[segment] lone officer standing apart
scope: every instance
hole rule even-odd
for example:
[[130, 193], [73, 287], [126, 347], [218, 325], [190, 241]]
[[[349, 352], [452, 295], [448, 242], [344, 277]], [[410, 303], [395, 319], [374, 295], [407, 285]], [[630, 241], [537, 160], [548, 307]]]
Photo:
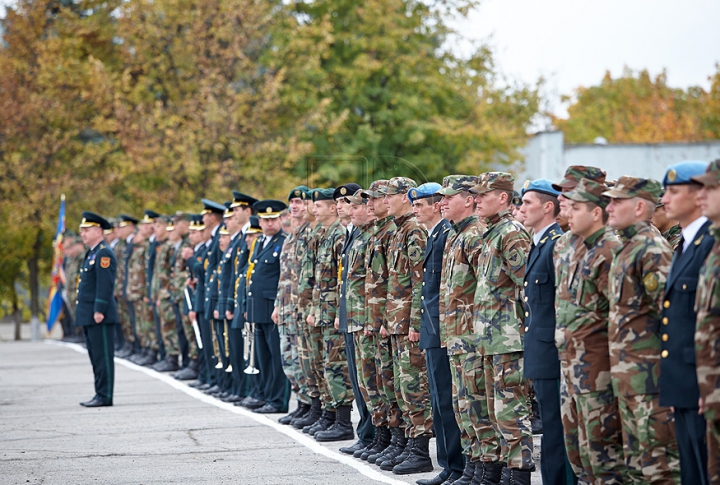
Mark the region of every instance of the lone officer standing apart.
[[83, 217], [80, 227], [80, 234], [83, 242], [88, 248], [80, 270], [80, 279], [77, 291], [75, 325], [83, 327], [83, 332], [95, 379], [95, 396], [90, 401], [79, 403], [83, 406], [92, 407], [113, 406], [114, 366], [114, 327], [119, 321], [114, 293], [117, 265], [114, 253], [103, 240], [103, 231], [112, 228], [109, 222], [100, 216], [91, 212], [83, 212]]
[[682, 229], [682, 234], [675, 252], [665, 288], [665, 300], [670, 303], [669, 308], [662, 308], [661, 348], [663, 357], [660, 362], [659, 401], [660, 405], [674, 407], [682, 483], [708, 484], [705, 433], [706, 423], [698, 408], [699, 391], [696, 376], [694, 335], [697, 315], [695, 309], [696, 291], [699, 271], [711, 249], [714, 241], [709, 232], [710, 221], [703, 216], [698, 197], [702, 185], [693, 181], [690, 177], [703, 175], [708, 163], [696, 161], [686, 161], [669, 166], [663, 181], [666, 191], [662, 199], [668, 217], [679, 222]]

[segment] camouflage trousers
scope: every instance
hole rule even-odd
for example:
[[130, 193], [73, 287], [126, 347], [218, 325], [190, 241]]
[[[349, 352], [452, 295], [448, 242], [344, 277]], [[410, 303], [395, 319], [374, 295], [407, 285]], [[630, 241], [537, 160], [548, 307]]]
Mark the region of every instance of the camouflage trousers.
[[407, 335], [391, 335], [391, 342], [393, 354], [393, 369], [395, 376], [395, 388], [396, 398], [407, 423], [406, 432], [406, 437], [413, 438], [432, 433], [433, 419], [431, 400], [430, 396], [425, 355], [424, 351], [419, 348], [419, 342], [412, 342]]
[[322, 326], [324, 349], [323, 354], [324, 373], [323, 375], [327, 391], [333, 408], [344, 406], [352, 405], [354, 399], [354, 395], [349, 375], [344, 335], [337, 330], [332, 325]]
[[530, 422], [530, 410], [528, 406], [528, 396], [527, 383], [523, 376], [523, 369], [524, 363], [523, 352], [514, 352], [509, 354], [489, 355], [484, 357], [485, 382], [489, 416], [497, 435], [501, 437], [501, 455], [500, 460], [507, 463], [508, 468], [529, 469], [534, 468], [532, 434]]
[[175, 308], [173, 302], [169, 299], [164, 299], [160, 301], [160, 306], [158, 310], [161, 323], [161, 335], [165, 348], [166, 354], [177, 356], [180, 352], [179, 348], [177, 316], [175, 312]]
[[133, 344], [135, 340], [135, 336], [129, 314], [127, 300], [121, 297], [116, 297], [116, 300], [118, 312], [118, 316], [121, 326], [122, 332], [126, 342]]
[[453, 396], [453, 404], [455, 412], [455, 417], [461, 432], [461, 444], [464, 455], [472, 457], [472, 461], [496, 462], [500, 460], [500, 441], [490, 420], [486, 390], [484, 367], [484, 359], [476, 352], [449, 355], [452, 374]]
[[377, 333], [374, 337], [376, 345], [375, 364], [378, 374], [378, 388], [382, 401], [387, 405], [387, 416], [388, 426], [392, 428], [400, 427], [405, 428], [406, 424], [403, 420], [403, 416], [397, 400], [397, 395], [395, 389], [395, 379], [391, 337], [383, 338]]
[[299, 338], [297, 332], [297, 325], [293, 323], [290, 325], [284, 324], [278, 325], [278, 329], [280, 340], [281, 359], [284, 372], [290, 382], [292, 390], [296, 393], [297, 399], [306, 404], [311, 404], [311, 399], [307, 394], [307, 385], [300, 364], [298, 344]]
[[383, 399], [379, 390], [380, 380], [377, 370], [375, 357], [377, 352], [377, 346], [375, 334], [371, 336], [366, 336], [363, 330], [353, 333], [355, 344], [358, 382], [361, 393], [371, 415], [373, 425], [377, 427], [388, 427], [387, 404]]
[[157, 343], [155, 340], [155, 325], [153, 311], [152, 307], [142, 300], [139, 300], [134, 302], [130, 302], [133, 306], [135, 318], [136, 332], [140, 347], [157, 349]]
[[627, 483], [680, 484], [679, 466], [679, 454], [675, 437], [674, 420], [669, 408], [659, 405], [658, 394], [642, 394], [633, 396], [619, 396], [618, 400], [623, 442], [623, 450], [627, 472]]
[[197, 339], [192, 324], [188, 315], [181, 312], [181, 324], [188, 341], [188, 357], [192, 359], [197, 358], [198, 350], [197, 343]]
[[[707, 429], [706, 433], [708, 453], [708, 475], [711, 485], [720, 485], [720, 420], [714, 419], [712, 420], [707, 420]], [[709, 417], [706, 414], [706, 419]]]
[[312, 398], [321, 397], [326, 410], [332, 408], [330, 401], [329, 395], [325, 386], [323, 356], [324, 344], [323, 331], [322, 327], [311, 326], [306, 323], [302, 323], [299, 327], [303, 328], [303, 344], [299, 353], [299, 360], [302, 372], [306, 377], [308, 385], [308, 397]]
[[564, 373], [561, 379], [561, 411], [565, 440], [566, 453], [571, 466], [580, 483], [597, 485], [608, 484], [620, 484], [624, 482], [623, 477], [625, 469], [622, 446], [622, 439], [617, 400], [612, 388], [599, 391], [579, 393], [573, 391], [572, 386], [568, 386]]

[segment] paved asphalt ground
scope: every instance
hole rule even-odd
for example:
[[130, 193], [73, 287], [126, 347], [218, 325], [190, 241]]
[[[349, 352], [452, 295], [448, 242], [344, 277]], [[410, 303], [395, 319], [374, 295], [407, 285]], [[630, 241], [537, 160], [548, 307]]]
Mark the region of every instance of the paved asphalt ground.
[[[94, 395], [92, 369], [84, 349], [80, 346], [52, 341], [36, 342], [0, 342], [0, 484], [242, 484], [413, 484], [417, 478], [432, 477], [437, 472], [419, 475], [398, 476], [336, 451], [350, 442], [319, 444], [307, 435], [277, 423], [279, 415], [261, 416], [207, 396], [165, 375], [116, 359], [115, 406], [107, 408], [86, 409], [78, 405]], [[533, 473], [533, 484], [541, 484], [540, 473]], [[431, 454], [435, 453], [432, 439]]]

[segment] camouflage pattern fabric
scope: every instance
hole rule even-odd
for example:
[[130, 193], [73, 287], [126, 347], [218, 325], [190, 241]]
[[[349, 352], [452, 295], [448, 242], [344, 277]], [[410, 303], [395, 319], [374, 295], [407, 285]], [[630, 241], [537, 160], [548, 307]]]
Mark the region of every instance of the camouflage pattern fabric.
[[682, 237], [682, 230], [679, 225], [675, 225], [666, 231], [661, 234], [668, 242], [673, 250], [677, 249], [678, 246]]
[[568, 458], [573, 470], [582, 483], [622, 483], [622, 474], [624, 467], [621, 432], [616, 398], [610, 383], [610, 362], [608, 344], [608, 324], [609, 304], [607, 296], [608, 275], [614, 252], [620, 244], [610, 228], [604, 228], [584, 240], [576, 236], [571, 242], [580, 246], [570, 254], [570, 258], [562, 272], [566, 277], [566, 281], [558, 281], [556, 300], [556, 342], [559, 352], [563, 382], [561, 386], [561, 406]]
[[534, 465], [532, 454], [533, 447], [527, 393], [527, 383], [523, 376], [523, 317], [521, 291], [524, 280], [526, 261], [530, 248], [530, 238], [526, 231], [511, 215], [509, 211], [503, 211], [485, 220], [487, 225], [476, 269], [477, 285], [475, 296], [474, 319], [474, 331], [478, 337], [478, 352], [485, 355], [485, 379], [489, 416], [497, 434], [503, 438], [501, 442], [501, 461], [506, 461], [509, 468], [532, 469]]
[[64, 268], [66, 280], [66, 288], [67, 300], [73, 315], [75, 315], [76, 298], [75, 298], [77, 291], [79, 276], [82, 263], [84, 259], [84, 255], [82, 252], [78, 255], [73, 257], [65, 257], [64, 262]]
[[134, 307], [136, 322], [136, 331], [140, 346], [156, 348], [154, 321], [152, 307], [142, 299], [148, 294], [146, 267], [146, 254], [148, 246], [148, 241], [134, 244], [133, 250], [128, 261], [128, 267], [127, 288], [126, 292], [128, 301]]
[[360, 232], [347, 250], [347, 275], [344, 289], [346, 301], [348, 333], [354, 333], [363, 331], [370, 315], [366, 303], [365, 285], [367, 276], [366, 259], [370, 240], [374, 231], [374, 221], [364, 225], [359, 227]]
[[[124, 239], [119, 239], [113, 249], [117, 262], [117, 275], [115, 287], [115, 296], [117, 304], [118, 316], [124, 338], [130, 343], [134, 343], [134, 338], [127, 305], [127, 301], [123, 296], [123, 288], [125, 277], [125, 254], [127, 243]], [[69, 298], [68, 300], [73, 300]]]
[[359, 387], [365, 403], [367, 403], [368, 409], [372, 416], [373, 425], [377, 427], [388, 426], [388, 408], [387, 404], [383, 399], [378, 387], [379, 379], [379, 373], [377, 372], [376, 359], [377, 349], [376, 334], [367, 335], [363, 332], [356, 332], [353, 334], [355, 341], [357, 371]]
[[168, 240], [158, 243], [156, 254], [155, 267], [152, 285], [153, 289], [152, 294], [156, 300], [160, 299], [160, 306], [157, 310], [160, 317], [161, 327], [161, 334], [167, 355], [179, 355], [179, 346], [176, 315], [174, 309], [171, 297], [171, 287], [173, 267], [172, 266], [172, 258], [174, 251], [174, 245]]
[[189, 317], [182, 309], [185, 304], [185, 294], [186, 280], [191, 276], [186, 268], [186, 263], [181, 254], [183, 247], [190, 247], [188, 239], [184, 238], [177, 246], [173, 246], [172, 260], [172, 274], [169, 287], [170, 297], [170, 301], [179, 306], [181, 310], [180, 313], [181, 322], [180, 323], [187, 338], [188, 346], [188, 357], [192, 359], [197, 358], [197, 341]]
[[679, 483], [679, 459], [670, 410], [658, 404], [660, 360], [660, 308], [672, 256], [669, 244], [649, 222], [643, 221], [618, 231], [622, 244], [616, 249], [609, 273], [608, 297], [610, 306], [608, 335], [613, 389], [618, 398], [623, 432], [623, 449], [630, 479], [653, 481], [662, 480], [666, 483]]
[[711, 483], [720, 483], [720, 354], [718, 342], [720, 342], [720, 227], [711, 226], [710, 231], [715, 240], [714, 244], [701, 270], [698, 283], [695, 307], [698, 313], [695, 336], [695, 344], [697, 364], [697, 375], [700, 392], [704, 407], [704, 416], [707, 422], [708, 466], [708, 470]]

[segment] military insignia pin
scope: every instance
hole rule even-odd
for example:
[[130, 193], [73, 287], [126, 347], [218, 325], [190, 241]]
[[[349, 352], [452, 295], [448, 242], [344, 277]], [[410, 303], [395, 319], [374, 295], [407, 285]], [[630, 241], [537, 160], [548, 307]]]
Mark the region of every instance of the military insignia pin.
[[531, 184], [530, 180], [526, 180], [523, 186], [526, 191], [530, 186], [530, 182]]
[[344, 187], [343, 186], [340, 190], [340, 194], [344, 196], [345, 194], [346, 196], [347, 191], [348, 190]]
[[674, 182], [677, 178], [677, 173], [674, 169], [670, 169], [667, 175], [668, 182]]
[[102, 257], [100, 261], [100, 266], [105, 269], [109, 267], [111, 259], [108, 257]]
[[654, 273], [650, 273], [643, 278], [643, 283], [646, 289], [651, 292], [656, 290], [658, 287], [658, 282], [657, 278]]

